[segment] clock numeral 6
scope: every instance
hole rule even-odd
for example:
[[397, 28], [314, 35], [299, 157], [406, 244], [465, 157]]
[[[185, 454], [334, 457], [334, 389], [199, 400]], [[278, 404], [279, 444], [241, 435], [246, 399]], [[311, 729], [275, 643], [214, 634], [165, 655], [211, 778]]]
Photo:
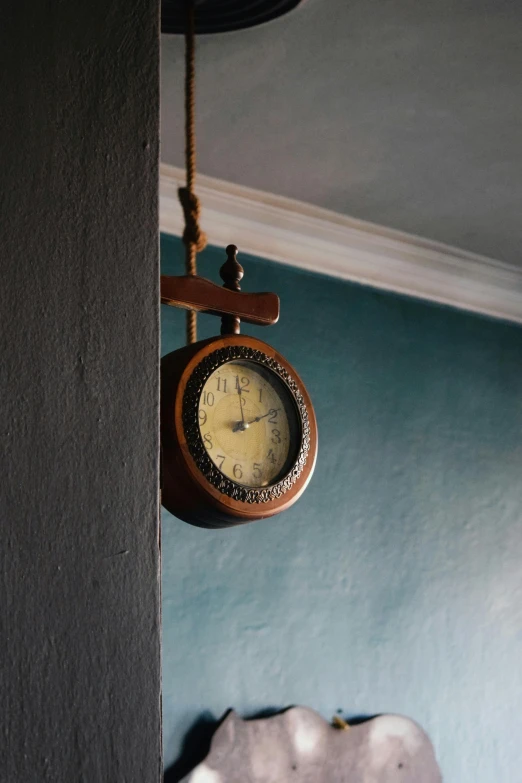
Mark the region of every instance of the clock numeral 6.
[[262, 474], [261, 465], [258, 463], [254, 463], [253, 466], [253, 474], [254, 478], [259, 479], [261, 478]]
[[213, 445], [210, 432], [204, 435], [204, 444], [207, 449], [207, 450], [211, 450], [213, 447]]
[[273, 438], [272, 436], [271, 440], [274, 444], [278, 444], [281, 443], [280, 431], [278, 429], [274, 428], [273, 430], [272, 428], [272, 432]]
[[199, 420], [200, 426], [202, 426], [206, 424], [207, 420], [207, 414], [204, 410], [200, 409], [199, 410]]
[[234, 465], [233, 470], [234, 477], [237, 479], [241, 479], [243, 477], [242, 466], [238, 463]]

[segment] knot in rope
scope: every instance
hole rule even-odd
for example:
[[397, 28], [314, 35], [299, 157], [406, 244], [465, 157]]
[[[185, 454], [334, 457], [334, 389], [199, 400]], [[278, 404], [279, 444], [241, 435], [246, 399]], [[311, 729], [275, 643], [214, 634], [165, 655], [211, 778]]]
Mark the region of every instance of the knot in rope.
[[185, 222], [185, 226], [183, 234], [183, 241], [186, 246], [194, 246], [196, 252], [200, 252], [207, 246], [207, 236], [202, 230], [199, 225], [200, 211], [200, 202], [196, 195], [186, 187], [180, 187], [178, 190], [178, 195], [184, 214]]
[[[199, 226], [200, 208], [199, 201], [194, 192], [196, 169], [195, 99], [195, 0], [185, 0], [186, 12], [185, 41], [185, 153], [187, 180], [186, 187], [178, 188], [178, 196], [184, 212], [185, 224], [183, 239], [185, 246], [185, 263], [187, 275], [196, 275], [196, 257], [198, 252], [204, 249], [207, 243], [206, 236]], [[197, 337], [196, 312], [188, 310], [186, 316], [186, 324], [187, 340], [189, 344], [196, 342]]]

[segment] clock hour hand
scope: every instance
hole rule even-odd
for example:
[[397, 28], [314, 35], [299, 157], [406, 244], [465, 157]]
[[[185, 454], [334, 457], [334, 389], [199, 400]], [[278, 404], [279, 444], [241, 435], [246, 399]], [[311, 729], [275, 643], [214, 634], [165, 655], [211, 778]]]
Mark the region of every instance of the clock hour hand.
[[242, 422], [237, 422], [232, 428], [234, 432], [239, 431], [243, 431], [248, 428], [252, 424], [258, 422], [264, 418], [271, 415], [275, 414], [279, 409], [270, 409], [268, 412], [249, 421], [245, 421], [243, 416]]
[[255, 417], [254, 419], [248, 422], [246, 422], [247, 427], [251, 424], [259, 421], [267, 416], [274, 414], [281, 409], [270, 409], [268, 412], [260, 416]]

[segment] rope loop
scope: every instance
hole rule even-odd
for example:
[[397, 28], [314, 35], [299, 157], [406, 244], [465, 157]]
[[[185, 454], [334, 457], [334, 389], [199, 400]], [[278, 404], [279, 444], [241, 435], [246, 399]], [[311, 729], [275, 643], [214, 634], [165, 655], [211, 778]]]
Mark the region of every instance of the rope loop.
[[[178, 188], [178, 196], [184, 212], [185, 224], [183, 239], [186, 250], [185, 266], [187, 275], [196, 275], [196, 257], [198, 252], [204, 249], [207, 243], [206, 236], [199, 226], [200, 208], [199, 200], [194, 192], [196, 169], [195, 93], [195, 0], [185, 0], [186, 13], [185, 36], [185, 137], [186, 187]], [[190, 345], [197, 340], [197, 317], [195, 311], [186, 311], [186, 329], [187, 341]]]
[[190, 190], [186, 187], [180, 187], [178, 190], [178, 196], [184, 213], [185, 225], [183, 236], [183, 241], [186, 246], [194, 245], [196, 252], [200, 252], [207, 246], [207, 236], [202, 230], [199, 225], [199, 221], [201, 209], [199, 200], [195, 193]]

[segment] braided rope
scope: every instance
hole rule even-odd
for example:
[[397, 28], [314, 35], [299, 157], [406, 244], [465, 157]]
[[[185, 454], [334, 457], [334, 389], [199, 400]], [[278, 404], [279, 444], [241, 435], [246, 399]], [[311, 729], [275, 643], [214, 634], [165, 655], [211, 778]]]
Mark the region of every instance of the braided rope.
[[[185, 224], [183, 239], [185, 246], [185, 259], [186, 275], [196, 275], [196, 259], [197, 253], [204, 249], [207, 243], [206, 236], [199, 226], [200, 210], [200, 203], [194, 191], [196, 171], [195, 98], [195, 23], [194, 0], [186, 0], [185, 53], [185, 150], [186, 172], [186, 187], [179, 188], [178, 195], [184, 212]], [[197, 338], [197, 321], [196, 312], [188, 310], [186, 314], [186, 335], [187, 343], [195, 343]]]

